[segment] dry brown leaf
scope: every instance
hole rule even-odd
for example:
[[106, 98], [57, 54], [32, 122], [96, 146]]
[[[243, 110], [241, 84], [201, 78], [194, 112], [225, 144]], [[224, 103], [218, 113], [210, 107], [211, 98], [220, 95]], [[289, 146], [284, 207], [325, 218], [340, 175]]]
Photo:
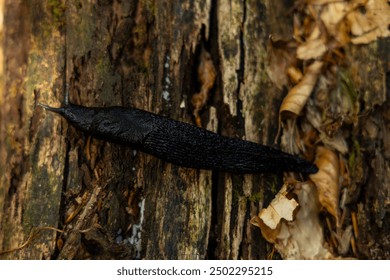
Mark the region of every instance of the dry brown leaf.
[[[315, 128], [319, 131], [321, 131], [323, 126], [322, 121], [323, 123], [323, 114], [320, 110], [321, 107], [316, 104], [315, 105], [315, 100], [314, 102], [310, 102], [306, 108], [306, 118], [309, 123]], [[317, 91], [316, 96], [318, 99], [318, 93]]]
[[274, 37], [270, 37], [268, 42], [267, 51], [267, 69], [266, 67], [267, 74], [271, 81], [280, 89], [289, 84], [289, 80], [287, 74], [287, 69], [294, 66], [296, 63], [296, 58], [294, 54], [294, 51], [296, 47], [294, 41], [287, 41], [279, 39], [275, 39]]
[[312, 59], [319, 58], [327, 51], [326, 41], [323, 37], [318, 26], [316, 25], [314, 29], [312, 31], [310, 35], [305, 42], [298, 46], [297, 51], [297, 56], [299, 59], [306, 60]]
[[349, 35], [349, 29], [346, 23], [345, 18], [351, 9], [351, 4], [348, 2], [334, 2], [327, 5], [323, 7], [320, 17], [326, 29], [328, 34], [335, 38], [339, 42], [339, 46], [347, 44], [350, 40]]
[[344, 155], [348, 153], [349, 150], [348, 145], [345, 138], [341, 132], [336, 133], [333, 137], [329, 137], [326, 133], [322, 132], [320, 134], [321, 143], [322, 142], [327, 145], [326, 146], [330, 147]]
[[338, 248], [338, 253], [342, 255], [346, 255], [348, 253], [351, 243], [351, 239], [353, 235], [353, 229], [352, 225], [348, 225], [345, 230], [343, 230], [339, 229], [336, 235], [337, 241], [338, 241], [338, 245], [337, 250]]
[[299, 15], [300, 14], [294, 13], [293, 18], [293, 38], [300, 43], [302, 42], [301, 37], [304, 37], [304, 31], [302, 25], [303, 24]]
[[[357, 37], [352, 38], [351, 42], [355, 44], [366, 44], [377, 39], [379, 37], [386, 37], [390, 36], [390, 32], [389, 28], [390, 22], [390, 6], [387, 0], [367, 0], [364, 6], [361, 6], [352, 12], [347, 15], [347, 19], [349, 23], [352, 34]], [[357, 0], [356, 3], [361, 4], [362, 0]]]
[[213, 88], [216, 77], [216, 70], [213, 63], [210, 53], [208, 52], [202, 47], [200, 58], [200, 62], [198, 68], [198, 80], [201, 85], [201, 89], [199, 93], [195, 93], [192, 97], [192, 103], [194, 107], [193, 113], [197, 126], [201, 127], [201, 121], [199, 115], [200, 110], [204, 107], [209, 97], [209, 91]]
[[275, 243], [275, 241], [280, 230], [281, 224], [278, 224], [277, 228], [276, 229], [272, 229], [266, 226], [262, 220], [260, 219], [259, 215], [255, 215], [257, 216], [252, 217], [250, 221], [252, 225], [259, 227], [261, 229], [261, 233], [264, 238], [269, 242], [271, 243]]
[[307, 0], [307, 3], [311, 5], [322, 5], [338, 2], [342, 1], [340, 0]]
[[315, 59], [319, 58], [323, 56], [327, 50], [327, 47], [325, 43], [325, 40], [321, 38], [317, 38], [319, 39], [310, 40], [300, 45], [297, 49], [297, 57], [300, 59], [304, 60]]
[[292, 83], [295, 85], [300, 82], [303, 76], [302, 72], [296, 67], [292, 66], [288, 68], [287, 71], [288, 76]]
[[296, 121], [291, 119], [287, 119], [284, 124], [283, 135], [282, 133], [280, 144], [284, 151], [285, 151], [292, 154], [300, 154], [300, 153], [305, 151], [305, 149], [304, 144], [300, 135], [299, 129], [296, 124]]
[[290, 199], [285, 196], [288, 194], [287, 189], [287, 185], [284, 185], [283, 187], [272, 202], [269, 207], [261, 210], [259, 216], [263, 221], [265, 225], [274, 230], [280, 222], [281, 219], [285, 219], [287, 221], [293, 221], [293, 213], [296, 208], [298, 204], [294, 199]]
[[[320, 111], [318, 106], [316, 106], [309, 104], [306, 111], [306, 118], [309, 123], [319, 132], [319, 140], [327, 146], [337, 151], [342, 154], [348, 153], [349, 149], [348, 145], [342, 131], [338, 130], [330, 135], [326, 131], [323, 118], [323, 112]], [[317, 94], [318, 97], [318, 91]]]
[[280, 225], [281, 220], [292, 221], [294, 211], [298, 205], [298, 204], [294, 199], [290, 199], [285, 196], [289, 193], [287, 192], [288, 185], [285, 183], [274, 199], [267, 208], [263, 208], [257, 216], [253, 218], [251, 222], [262, 230], [263, 236], [270, 242], [274, 242], [274, 237], [273, 231], [277, 229]]
[[339, 208], [338, 204], [339, 198], [339, 186], [340, 170], [339, 157], [332, 151], [324, 147], [317, 147], [315, 163], [320, 170], [315, 174], [310, 175], [310, 179], [314, 182], [317, 188], [320, 203], [331, 215], [335, 217], [337, 224], [339, 223]]
[[336, 34], [338, 30], [337, 31], [338, 26], [340, 23], [345, 17], [349, 10], [349, 3], [347, 2], [343, 2], [339, 1], [341, 2], [334, 2], [324, 6], [321, 13], [321, 19], [327, 30], [330, 34], [334, 35]]
[[321, 71], [323, 65], [323, 61], [316, 61], [307, 67], [307, 70], [302, 79], [297, 85], [292, 88], [284, 99], [280, 108], [280, 117], [285, 113], [289, 112], [297, 116], [300, 114], [307, 101], [311, 94], [313, 89], [317, 82], [318, 77]]
[[[293, 221], [288, 221], [285, 219], [280, 219], [274, 230], [266, 226], [261, 217], [262, 212], [251, 220], [252, 224], [260, 227], [263, 236], [270, 242], [275, 244], [275, 247], [284, 259], [330, 259], [334, 258], [327, 248], [324, 240], [322, 227], [319, 218], [319, 204], [315, 187], [312, 183], [299, 183], [294, 191], [297, 196], [300, 208], [287, 206], [288, 211], [285, 214], [289, 217], [292, 213], [295, 217]], [[276, 197], [272, 203], [280, 203], [289, 205], [290, 203], [283, 199], [284, 202], [276, 202], [281, 199]], [[286, 191], [283, 186], [281, 190], [282, 197]]]
[[[390, 6], [387, 0], [358, 0], [344, 1], [322, 0], [308, 0], [307, 7], [316, 25], [310, 36], [306, 36], [305, 43], [298, 47], [297, 52], [298, 58], [305, 59], [320, 57], [326, 51], [327, 47], [333, 49], [344, 45], [350, 42], [357, 44], [366, 44], [375, 40], [379, 37], [386, 37], [390, 36]], [[316, 23], [320, 19], [326, 30], [326, 34], [319, 31], [319, 27]], [[303, 33], [294, 28], [294, 35]], [[294, 16], [294, 26], [301, 26], [296, 23], [296, 19]], [[349, 31], [354, 37], [350, 38]]]
[[284, 259], [333, 259], [334, 257], [325, 244], [322, 226], [319, 219], [319, 206], [318, 201], [316, 198], [317, 194], [314, 186], [308, 183], [304, 183], [294, 192], [297, 194], [300, 207], [293, 222], [289, 223], [284, 223], [281, 228], [278, 238], [279, 239], [275, 246]]

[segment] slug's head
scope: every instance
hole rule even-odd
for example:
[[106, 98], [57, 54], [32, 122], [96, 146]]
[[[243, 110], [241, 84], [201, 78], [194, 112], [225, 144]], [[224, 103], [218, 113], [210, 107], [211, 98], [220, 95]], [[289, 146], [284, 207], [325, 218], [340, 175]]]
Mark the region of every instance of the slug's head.
[[93, 120], [93, 116], [95, 113], [93, 109], [82, 106], [76, 105], [69, 102], [69, 94], [66, 90], [64, 101], [62, 106], [58, 108], [49, 106], [41, 103], [38, 103], [39, 106], [47, 110], [58, 114], [62, 116], [73, 125], [79, 129], [87, 132], [90, 130]]
[[68, 104], [58, 108], [52, 107], [44, 104], [38, 103], [38, 105], [47, 110], [58, 114], [62, 116], [75, 127], [85, 132], [90, 132], [91, 126], [93, 122], [95, 113], [94, 109], [86, 107], [73, 104]]
[[66, 89], [63, 104], [63, 106], [59, 108], [52, 107], [41, 103], [36, 104], [43, 108], [50, 111], [54, 112], [61, 115], [65, 117], [66, 112], [66, 108], [70, 106], [69, 99], [69, 95], [68, 86], [67, 84]]
[[37, 106], [38, 105], [43, 108], [50, 111], [57, 113], [65, 117], [66, 113], [66, 108], [72, 105], [70, 104], [69, 99], [69, 89], [68, 91], [69, 86], [67, 84], [66, 86], [65, 95], [64, 97], [63, 106], [59, 108], [52, 107], [38, 102]]

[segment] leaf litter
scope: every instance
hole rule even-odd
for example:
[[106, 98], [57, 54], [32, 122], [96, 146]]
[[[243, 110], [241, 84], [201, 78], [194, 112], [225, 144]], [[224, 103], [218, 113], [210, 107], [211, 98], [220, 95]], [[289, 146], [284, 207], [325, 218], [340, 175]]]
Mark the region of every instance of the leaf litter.
[[358, 236], [358, 226], [355, 219], [356, 213], [348, 209], [347, 202], [351, 200], [350, 193], [356, 190], [356, 186], [363, 177], [362, 162], [360, 147], [354, 135], [359, 123], [360, 105], [358, 92], [355, 87], [357, 77], [348, 68], [350, 61], [348, 51], [352, 45], [368, 44], [381, 38], [390, 36], [390, 5], [387, 0], [355, 0], [347, 1], [325, 0], [296, 0], [293, 15], [293, 39], [283, 39], [273, 35], [269, 38], [267, 60], [267, 75], [278, 89], [287, 88], [288, 92], [280, 107], [278, 138], [280, 135], [282, 148], [288, 152], [302, 155], [309, 160], [314, 161], [319, 168], [319, 172], [310, 176], [306, 182], [285, 183], [268, 207], [261, 210], [259, 214], [251, 219], [251, 223], [260, 228], [264, 238], [271, 243], [284, 259], [328, 259], [358, 257], [355, 241]]

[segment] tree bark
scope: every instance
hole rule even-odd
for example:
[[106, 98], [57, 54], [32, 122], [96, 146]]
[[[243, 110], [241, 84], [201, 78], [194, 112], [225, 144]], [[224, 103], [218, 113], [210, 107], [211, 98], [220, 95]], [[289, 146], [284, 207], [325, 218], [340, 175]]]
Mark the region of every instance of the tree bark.
[[[91, 138], [72, 127], [63, 119], [37, 106], [37, 102], [59, 107], [64, 97], [65, 83], [69, 84], [70, 102], [87, 106], [131, 106], [193, 124], [191, 96], [199, 90], [197, 69], [202, 46], [209, 51], [217, 72], [217, 79], [209, 100], [200, 115], [203, 127], [227, 136], [237, 137], [272, 146], [277, 129], [278, 109], [285, 92], [277, 90], [266, 75], [266, 47], [270, 33], [288, 37], [292, 32], [291, 3], [275, 1], [235, 0], [136, 1], [82, 0], [54, 1], [44, 0], [19, 1], [3, 0], [4, 21], [1, 33], [3, 60], [2, 64], [0, 102], [1, 112], [0, 157], [0, 251], [17, 248], [27, 240], [27, 246], [0, 256], [9, 259], [265, 259], [272, 249], [261, 236], [260, 231], [249, 222], [272, 198], [282, 180], [280, 175], [236, 175], [178, 167], [132, 149]], [[366, 92], [365, 106], [380, 109], [366, 112], [381, 132], [374, 137], [376, 145], [372, 144], [372, 136], [362, 129], [359, 134], [370, 153], [370, 172], [381, 171], [355, 183], [356, 191], [364, 189], [354, 202], [362, 232], [357, 244], [366, 258], [385, 258], [389, 251], [388, 201], [388, 124], [389, 68], [388, 40], [350, 50], [354, 57], [370, 57], [370, 73], [363, 72], [359, 90]], [[370, 93], [366, 77], [375, 78], [377, 82], [387, 80], [386, 89], [378, 87]], [[377, 146], [385, 147], [385, 154], [378, 151]], [[375, 250], [367, 247], [375, 239]], [[374, 228], [379, 239], [373, 237]]]

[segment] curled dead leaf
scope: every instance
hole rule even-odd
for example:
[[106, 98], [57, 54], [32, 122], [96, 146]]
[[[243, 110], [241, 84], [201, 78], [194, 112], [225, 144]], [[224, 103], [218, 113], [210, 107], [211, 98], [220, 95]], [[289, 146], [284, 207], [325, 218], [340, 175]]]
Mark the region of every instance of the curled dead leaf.
[[310, 175], [310, 179], [313, 181], [317, 188], [320, 203], [336, 220], [337, 226], [339, 222], [339, 208], [338, 204], [339, 198], [339, 187], [340, 169], [339, 158], [336, 153], [324, 147], [318, 146], [316, 152], [316, 156], [315, 163], [320, 170], [315, 174]]
[[284, 99], [280, 108], [280, 116], [288, 112], [292, 113], [293, 115], [298, 116], [301, 112], [311, 94], [313, 89], [317, 82], [318, 77], [321, 71], [323, 65], [323, 61], [316, 61], [312, 63], [312, 64], [308, 66], [306, 72], [301, 81], [297, 85], [292, 88]]
[[296, 67], [292, 66], [288, 68], [287, 71], [288, 76], [294, 85], [298, 83], [302, 79], [303, 75], [302, 72]]

